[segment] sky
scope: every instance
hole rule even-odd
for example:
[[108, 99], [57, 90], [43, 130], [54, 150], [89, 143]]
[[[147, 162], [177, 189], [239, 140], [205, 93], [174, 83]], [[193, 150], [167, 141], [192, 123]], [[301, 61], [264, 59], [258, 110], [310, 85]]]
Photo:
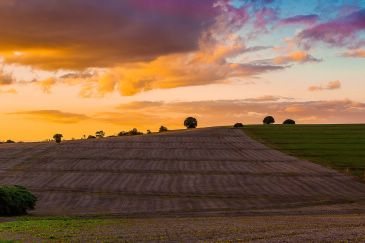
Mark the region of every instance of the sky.
[[186, 116], [197, 117], [199, 127], [229, 125], [239, 122], [246, 124], [258, 124], [267, 115], [273, 115], [279, 124], [288, 117], [300, 124], [323, 123], [365, 123], [365, 0], [296, 0], [122, 0], [0, 0], [0, 141], [11, 139], [17, 141], [40, 141], [52, 138], [54, 133], [62, 133], [66, 139], [77, 138], [103, 130], [109, 135], [136, 128], [144, 132], [148, 129], [155, 132], [162, 125], [172, 129], [181, 129]]

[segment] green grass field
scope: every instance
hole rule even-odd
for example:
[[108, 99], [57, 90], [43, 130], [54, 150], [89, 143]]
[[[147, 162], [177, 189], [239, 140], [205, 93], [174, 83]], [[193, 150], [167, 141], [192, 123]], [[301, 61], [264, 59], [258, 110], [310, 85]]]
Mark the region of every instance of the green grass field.
[[364, 227], [365, 215], [351, 215], [305, 215], [293, 216], [220, 217], [162, 218], [68, 218], [38, 218], [34, 217], [28, 218], [23, 217], [13, 218], [11, 222], [0, 223], [0, 243], [19, 242], [239, 242], [244, 242], [256, 240], [281, 242], [286, 241], [294, 242], [303, 241], [313, 242], [318, 241], [329, 241], [337, 239], [344, 239], [348, 241], [361, 242], [365, 240]]
[[353, 175], [365, 180], [365, 125], [248, 125], [243, 129], [247, 134], [253, 138], [269, 146], [294, 156], [305, 159], [326, 166], [330, 167], [342, 172]]

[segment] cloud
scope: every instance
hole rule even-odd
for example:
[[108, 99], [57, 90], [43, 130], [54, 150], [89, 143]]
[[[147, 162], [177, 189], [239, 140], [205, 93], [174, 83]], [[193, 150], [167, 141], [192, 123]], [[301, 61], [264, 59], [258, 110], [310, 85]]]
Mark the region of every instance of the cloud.
[[337, 80], [336, 81], [332, 81], [328, 83], [324, 86], [320, 85], [316, 86], [311, 86], [307, 89], [310, 91], [318, 91], [329, 90], [333, 90], [340, 89], [342, 85], [341, 82], [342, 81]]
[[144, 91], [155, 89], [161, 89], [217, 83], [228, 83], [233, 79], [244, 79], [248, 77], [261, 74], [265, 72], [283, 69], [283, 67], [276, 65], [261, 65], [251, 64], [229, 63], [223, 59], [228, 58], [235, 50], [224, 50], [223, 46], [222, 50], [212, 49], [218, 51], [215, 53], [209, 53], [201, 52], [182, 55], [173, 55], [161, 57], [149, 63], [138, 63], [120, 67], [110, 70], [99, 79], [96, 89], [99, 94], [104, 94], [118, 89], [121, 95], [129, 96]]
[[85, 120], [89, 119], [89, 117], [85, 115], [81, 114], [64, 112], [56, 110], [35, 110], [31, 111], [22, 111], [18, 112], [8, 113], [10, 115], [18, 115], [23, 116], [30, 119], [34, 119], [41, 120], [54, 123], [67, 124], [77, 123]]
[[357, 49], [355, 50], [350, 50], [342, 54], [342, 56], [346, 57], [361, 58], [365, 58], [365, 50], [363, 49]]
[[309, 14], [311, 15], [298, 15], [280, 20], [278, 24], [279, 26], [292, 25], [300, 24], [303, 25], [313, 25], [318, 21], [319, 17], [320, 16], [313, 14]]
[[[0, 28], [0, 55], [4, 56], [6, 63], [18, 63], [46, 69], [82, 69], [90, 67], [110, 67], [120, 63], [151, 60], [162, 55], [192, 51], [198, 48], [200, 38], [203, 32], [215, 23], [222, 11], [220, 7], [215, 6], [211, 0], [183, 0], [156, 1], [142, 0], [104, 0], [101, 4], [100, 0], [75, 0], [71, 1], [49, 0], [5, 0], [0, 2], [0, 23], [7, 23]], [[230, 8], [226, 3], [227, 12]]]
[[[61, 81], [70, 84], [81, 84], [82, 88], [80, 93], [82, 97], [102, 96], [107, 93], [117, 91], [122, 95], [133, 95], [137, 93], [150, 90], [219, 83], [228, 83], [233, 80], [244, 81], [245, 78], [285, 68], [278, 65], [268, 64], [234, 63], [232, 59], [244, 53], [262, 50], [269, 48], [265, 46], [246, 47], [244, 41], [237, 33], [254, 17], [258, 20], [267, 21], [266, 13], [274, 16], [273, 9], [266, 8], [265, 4], [247, 3], [241, 7], [234, 7], [230, 1], [220, 0], [153, 1], [145, 0], [105, 0], [102, 4], [97, 0], [80, 0], [68, 1], [50, 0], [45, 2], [41, 0], [30, 0], [26, 2], [19, 0], [0, 2], [0, 22], [7, 23], [0, 31], [0, 52], [6, 63], [16, 63], [46, 70], [74, 70], [60, 77], [53, 76], [39, 81], [39, 86], [48, 94], [53, 86]], [[88, 70], [99, 69], [96, 74], [90, 74]]]
[[40, 81], [37, 81], [36, 84], [40, 86], [43, 91], [43, 92], [48, 94], [51, 93], [51, 89], [56, 83], [56, 79], [51, 77]]
[[294, 62], [302, 63], [313, 62], [320, 62], [321, 60], [316, 58], [304, 51], [297, 51], [293, 52], [288, 54], [289, 55], [279, 56], [273, 59], [273, 62], [276, 64], [286, 64]]
[[11, 95], [16, 94], [17, 94], [17, 90], [15, 89], [7, 89], [5, 90], [0, 90], [0, 94], [13, 94]]
[[271, 102], [283, 100], [292, 100], [294, 99], [289, 97], [275, 96], [270, 95], [267, 95], [263, 96], [253, 98], [249, 98], [243, 100], [245, 101], [250, 102]]
[[299, 51], [290, 52], [290, 53], [276, 57], [271, 59], [257, 60], [253, 62], [252, 63], [264, 65], [273, 65], [285, 67], [283, 66], [286, 65], [293, 63], [299, 63], [304, 64], [302, 63], [316, 62], [320, 62], [323, 60], [314, 57], [308, 53], [304, 51], [299, 50]]
[[15, 82], [15, 80], [13, 76], [9, 73], [5, 73], [3, 69], [0, 66], [0, 86], [7, 85], [9, 85]]
[[345, 16], [323, 23], [317, 25], [311, 28], [304, 30], [298, 34], [297, 38], [301, 44], [308, 48], [312, 46], [313, 43], [319, 41], [327, 43], [333, 46], [343, 46], [350, 45], [357, 41], [358, 34], [365, 29], [365, 9], [362, 9], [351, 13]]
[[[246, 123], [260, 123], [265, 115], [274, 115], [277, 120], [281, 121], [287, 118], [292, 118], [299, 122], [306, 123], [335, 123], [362, 122], [365, 118], [365, 104], [349, 100], [317, 101], [306, 101], [302, 102], [288, 101], [267, 102], [261, 101], [258, 97], [257, 101], [237, 100], [223, 100], [184, 102], [134, 102], [122, 104], [117, 107], [120, 113], [109, 114], [108, 120], [111, 122], [119, 122], [123, 124], [123, 114], [133, 112], [137, 118], [137, 114], [144, 115], [144, 122], [148, 117], [152, 117], [151, 121], [146, 123], [151, 127], [156, 127], [160, 124], [164, 124], [177, 128], [182, 126], [181, 123], [186, 116], [195, 116], [203, 126], [209, 126], [229, 124], [239, 121]], [[137, 125], [136, 122], [134, 126], [146, 126], [145, 124]], [[120, 119], [113, 120], [115, 116]], [[128, 120], [125, 115], [124, 120]]]

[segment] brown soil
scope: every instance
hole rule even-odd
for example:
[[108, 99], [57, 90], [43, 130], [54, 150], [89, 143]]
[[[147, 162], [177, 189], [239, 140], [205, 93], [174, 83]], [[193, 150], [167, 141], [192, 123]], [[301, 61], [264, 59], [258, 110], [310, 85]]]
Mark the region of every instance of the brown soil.
[[177, 215], [241, 215], [304, 214], [365, 213], [365, 184], [335, 171], [306, 161], [300, 160], [269, 148], [247, 137], [240, 129], [220, 128], [205, 128], [151, 135], [75, 141], [68, 141], [61, 144], [44, 143], [5, 144], [0, 146], [0, 184], [15, 184], [25, 186], [37, 195], [39, 200], [34, 215], [117, 215], [140, 216]]

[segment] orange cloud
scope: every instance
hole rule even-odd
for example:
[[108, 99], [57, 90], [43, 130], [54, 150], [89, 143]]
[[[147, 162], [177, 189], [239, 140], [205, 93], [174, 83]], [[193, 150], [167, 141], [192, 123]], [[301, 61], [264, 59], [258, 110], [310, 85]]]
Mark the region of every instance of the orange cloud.
[[56, 82], [55, 78], [50, 77], [50, 78], [45, 79], [37, 82], [37, 86], [38, 84], [42, 89], [44, 93], [51, 93], [51, 90], [52, 86], [56, 84]]
[[272, 102], [276, 101], [285, 100], [290, 100], [294, 99], [289, 97], [275, 96], [270, 95], [266, 95], [264, 96], [260, 96], [260, 97], [244, 99], [245, 101], [252, 102], [268, 102], [272, 101]]
[[24, 111], [9, 113], [7, 114], [14, 115], [18, 115], [23, 116], [27, 118], [41, 120], [54, 123], [68, 124], [77, 123], [90, 118], [86, 115], [73, 113], [64, 112], [56, 110], [35, 110], [33, 111]]
[[[231, 82], [240, 80], [269, 71], [279, 70], [285, 68], [277, 65], [267, 64], [233, 63], [231, 59], [243, 53], [264, 49], [268, 47], [246, 47], [243, 40], [236, 34], [250, 19], [246, 8], [234, 8], [228, 1], [192, 0], [173, 0], [163, 3], [147, 4], [143, 1], [121, 1], [107, 0], [101, 4], [97, 0], [49, 1], [30, 0], [26, 2], [19, 0], [13, 0], [11, 6], [0, 1], [0, 22], [7, 23], [0, 31], [0, 56], [3, 56], [5, 63], [14, 63], [31, 66], [43, 70], [75, 70], [81, 73], [86, 69], [98, 69], [98, 74], [92, 77], [58, 77], [53, 73], [50, 77], [39, 82], [39, 86], [48, 94], [51, 90], [52, 86], [59, 82], [82, 85], [82, 89], [80, 93], [82, 97], [99, 96], [118, 90], [121, 95], [131, 95], [148, 90]], [[69, 14], [69, 9], [73, 9], [73, 15]]]
[[365, 58], [365, 50], [361, 49], [357, 49], [355, 50], [351, 50], [344, 53], [343, 56], [348, 57], [363, 58]]
[[293, 62], [303, 63], [310, 62], [317, 62], [321, 60], [315, 58], [309, 54], [304, 51], [296, 51], [286, 55], [277, 57], [273, 60], [275, 64], [285, 64]]
[[0, 66], [0, 86], [4, 85], [8, 85], [14, 83], [12, 82], [16, 82], [15, 81], [14, 77], [10, 74], [5, 72], [4, 71]]
[[[119, 116], [125, 113], [132, 112], [143, 114], [148, 118], [150, 114], [155, 117], [150, 123], [166, 122], [166, 125], [181, 123], [184, 117], [191, 115], [196, 116], [204, 126], [209, 126], [227, 124], [231, 124], [239, 120], [246, 123], [261, 123], [262, 118], [268, 114], [274, 115], [278, 121], [284, 120], [289, 117], [291, 117], [300, 122], [321, 123], [331, 123], [362, 122], [365, 118], [365, 104], [348, 100], [322, 101], [292, 102], [249, 102], [245, 100], [218, 100], [216, 101], [175, 102], [170, 103], [162, 102], [135, 102], [123, 104], [117, 107], [121, 112]], [[108, 120], [113, 121], [113, 115], [111, 115]], [[156, 119], [156, 115], [161, 120]]]
[[284, 68], [276, 65], [264, 64], [259, 65], [255, 64], [229, 63], [228, 59], [236, 56], [245, 51], [252, 51], [251, 48], [246, 48], [239, 37], [229, 34], [224, 43], [209, 37], [206, 41], [202, 41], [198, 50], [193, 52], [165, 55], [148, 62], [134, 62], [121, 64], [113, 68], [104, 70], [100, 69], [91, 75], [83, 75], [86, 73], [73, 73], [73, 75], [65, 75], [57, 79], [51, 78], [40, 81], [39, 84], [45, 92], [49, 92], [51, 87], [58, 82], [64, 82], [70, 84], [81, 84], [82, 88], [80, 93], [82, 97], [89, 97], [100, 96], [117, 90], [121, 95], [128, 96], [141, 92], [156, 89], [164, 89], [187, 86], [202, 85], [216, 83], [228, 83], [234, 80], [243, 80], [248, 77], [261, 74], [265, 72], [282, 69]]
[[341, 82], [342, 81], [337, 80], [336, 81], [332, 81], [327, 84], [324, 86], [321, 85], [317, 86], [311, 86], [308, 88], [310, 92], [311, 91], [318, 91], [329, 90], [333, 90], [340, 89], [342, 85]]
[[17, 93], [16, 89], [8, 89], [4, 90], [0, 90], [0, 94], [17, 94]]

